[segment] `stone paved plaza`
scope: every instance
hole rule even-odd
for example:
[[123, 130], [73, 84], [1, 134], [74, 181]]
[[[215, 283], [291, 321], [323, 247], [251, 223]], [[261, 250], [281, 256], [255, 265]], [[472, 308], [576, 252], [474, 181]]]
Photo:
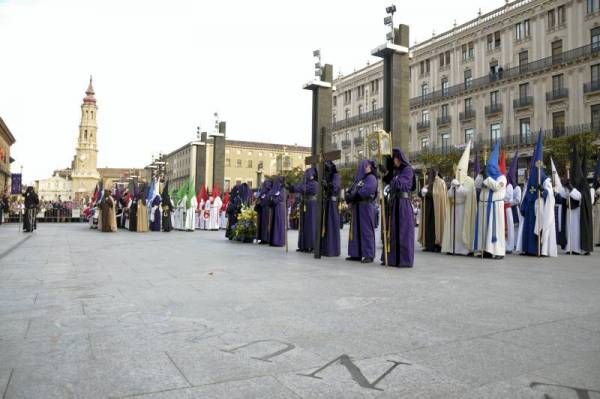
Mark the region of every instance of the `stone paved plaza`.
[[600, 255], [539, 260], [514, 256], [494, 261], [417, 253], [415, 269], [399, 269], [345, 262], [342, 258], [315, 260], [310, 256], [262, 246], [227, 242], [221, 232], [128, 233], [105, 234], [89, 230], [86, 225], [41, 225], [34, 235], [19, 234], [16, 225], [0, 225], [0, 399], [31, 398], [469, 398], [600, 398]]

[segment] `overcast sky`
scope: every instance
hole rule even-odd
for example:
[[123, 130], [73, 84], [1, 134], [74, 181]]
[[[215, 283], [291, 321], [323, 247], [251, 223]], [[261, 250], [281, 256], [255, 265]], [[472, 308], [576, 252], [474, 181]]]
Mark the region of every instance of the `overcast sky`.
[[[226, 123], [229, 138], [287, 144], [310, 144], [310, 94], [300, 89], [313, 75], [312, 49], [321, 48], [325, 63], [333, 63], [335, 72], [349, 73], [371, 61], [370, 50], [383, 42], [386, 30], [382, 23], [389, 0], [209, 1], [196, 0], [0, 0], [0, 114], [17, 140], [12, 152], [14, 173], [23, 165], [25, 181], [49, 177], [52, 170], [69, 166], [74, 153], [80, 116], [80, 104], [92, 73], [98, 106], [98, 167], [141, 167], [151, 162], [151, 155], [171, 151], [195, 137], [196, 126], [211, 129], [215, 110]], [[455, 19], [460, 24], [475, 17], [480, 6], [484, 13], [504, 4], [503, 0], [425, 1], [396, 1], [398, 8], [394, 23], [409, 23], [411, 30], [411, 44], [451, 28]]]

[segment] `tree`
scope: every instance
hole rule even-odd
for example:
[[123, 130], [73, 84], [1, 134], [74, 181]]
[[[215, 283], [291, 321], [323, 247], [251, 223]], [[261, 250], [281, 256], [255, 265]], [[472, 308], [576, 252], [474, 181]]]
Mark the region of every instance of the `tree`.
[[593, 170], [596, 156], [598, 149], [598, 145], [595, 141], [598, 134], [589, 132], [575, 135], [547, 139], [544, 144], [544, 163], [548, 168], [550, 164], [550, 156], [554, 161], [560, 176], [566, 176], [565, 165], [570, 158], [570, 150], [575, 147], [580, 151], [579, 156], [587, 159], [586, 172]]

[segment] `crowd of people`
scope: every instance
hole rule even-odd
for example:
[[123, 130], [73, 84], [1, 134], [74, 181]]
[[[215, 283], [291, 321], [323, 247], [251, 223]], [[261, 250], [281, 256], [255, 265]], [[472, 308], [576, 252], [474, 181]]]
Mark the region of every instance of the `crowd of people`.
[[[371, 160], [361, 160], [351, 185], [344, 189], [335, 163], [326, 161], [321, 178], [314, 167], [307, 168], [300, 183], [290, 184], [281, 176], [266, 179], [255, 192], [245, 183], [236, 184], [223, 198], [219, 188], [214, 186], [210, 192], [204, 187], [197, 193], [192, 182], [170, 192], [168, 181], [159, 194], [159, 180], [153, 179], [148, 186], [133, 183], [126, 189], [104, 190], [99, 186], [84, 213], [92, 227], [104, 232], [114, 232], [121, 228], [134, 232], [163, 231], [225, 230], [227, 239], [287, 248], [287, 230], [298, 229], [297, 252], [312, 253], [318, 245], [322, 256], [336, 257], [341, 255], [341, 232], [345, 223], [349, 223], [346, 260], [372, 264], [376, 258], [377, 239], [381, 240], [383, 251], [378, 258], [382, 264], [399, 267], [413, 267], [416, 242], [425, 251], [456, 255], [501, 259], [508, 254], [555, 257], [560, 253], [589, 255], [600, 242], [600, 159], [596, 165], [592, 187], [588, 184], [585, 155], [573, 147], [562, 179], [552, 158], [547, 166], [543, 164], [543, 137], [540, 133], [523, 188], [518, 184], [517, 167], [519, 160], [518, 149], [507, 166], [507, 156], [497, 143], [482, 168], [478, 153], [470, 166], [471, 144], [467, 144], [451, 179], [444, 180], [436, 166], [428, 168], [416, 198], [417, 178], [408, 158], [397, 148], [379, 164]], [[41, 203], [31, 186], [23, 195], [23, 230], [30, 232], [36, 230], [36, 216], [42, 206], [60, 213], [67, 206]], [[0, 201], [0, 219], [8, 204], [4, 197]], [[379, 239], [376, 234], [380, 215], [382, 223]], [[322, 218], [318, 219], [320, 197]]]

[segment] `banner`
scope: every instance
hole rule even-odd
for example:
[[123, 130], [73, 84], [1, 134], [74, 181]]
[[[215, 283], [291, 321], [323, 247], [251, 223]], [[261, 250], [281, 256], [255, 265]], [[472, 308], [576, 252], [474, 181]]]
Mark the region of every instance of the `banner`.
[[22, 192], [22, 174], [18, 173], [14, 173], [12, 174], [11, 175], [11, 194], [21, 194]]

